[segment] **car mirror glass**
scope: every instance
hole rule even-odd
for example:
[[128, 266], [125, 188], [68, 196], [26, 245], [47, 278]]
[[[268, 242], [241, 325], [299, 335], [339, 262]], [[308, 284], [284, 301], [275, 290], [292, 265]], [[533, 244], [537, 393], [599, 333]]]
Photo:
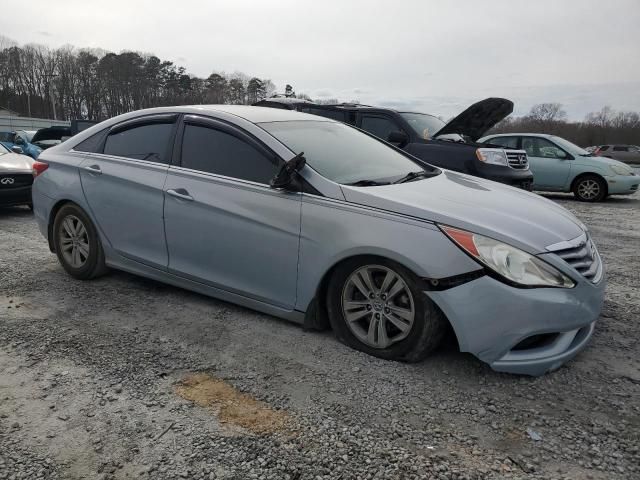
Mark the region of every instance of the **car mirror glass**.
[[25, 153], [24, 152], [22, 148], [18, 146], [14, 146], [10, 148], [13, 153], [21, 154]]

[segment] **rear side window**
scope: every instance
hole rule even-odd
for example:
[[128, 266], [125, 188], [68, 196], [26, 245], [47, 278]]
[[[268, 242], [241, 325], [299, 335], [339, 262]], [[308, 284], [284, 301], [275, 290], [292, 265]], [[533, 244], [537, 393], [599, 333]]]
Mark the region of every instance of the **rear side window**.
[[246, 141], [220, 130], [208, 127], [187, 124], [185, 127], [182, 145], [181, 166], [186, 168], [264, 184], [268, 184], [276, 174], [279, 167], [275, 158], [270, 158]]
[[613, 149], [613, 151], [625, 151], [623, 152], [629, 151], [629, 148], [625, 146], [614, 146]]
[[388, 119], [383, 117], [367, 116], [362, 116], [361, 128], [366, 131], [386, 141], [392, 132], [403, 131], [395, 123]]
[[169, 164], [169, 143], [172, 137], [174, 123], [152, 123], [133, 126], [125, 130], [121, 130], [108, 135], [105, 143], [104, 154], [119, 156], [134, 159]]
[[498, 137], [487, 140], [485, 143], [497, 145], [512, 149], [518, 149], [518, 137], [508, 136], [510, 137]]
[[102, 131], [89, 137], [78, 144], [72, 149], [75, 151], [81, 152], [96, 153], [100, 153], [100, 150], [106, 131]]
[[344, 122], [346, 118], [344, 111], [338, 111], [326, 109], [313, 108], [309, 108], [308, 113], [332, 119], [339, 121]]

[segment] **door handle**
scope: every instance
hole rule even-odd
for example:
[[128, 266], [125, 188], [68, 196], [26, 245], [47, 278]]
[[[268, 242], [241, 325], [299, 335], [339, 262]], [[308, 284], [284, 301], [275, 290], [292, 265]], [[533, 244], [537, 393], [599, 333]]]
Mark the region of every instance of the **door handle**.
[[166, 191], [167, 194], [180, 199], [188, 201], [193, 201], [193, 197], [189, 195], [188, 191], [185, 189], [181, 188], [179, 189], [170, 189]]
[[103, 173], [102, 172], [100, 166], [95, 164], [93, 165], [83, 167], [84, 169], [85, 170], [93, 174], [99, 175]]

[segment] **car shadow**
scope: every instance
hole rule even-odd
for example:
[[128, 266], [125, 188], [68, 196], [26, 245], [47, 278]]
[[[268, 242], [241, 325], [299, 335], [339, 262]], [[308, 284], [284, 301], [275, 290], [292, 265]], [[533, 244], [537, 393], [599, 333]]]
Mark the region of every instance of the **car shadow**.
[[0, 206], [0, 218], [18, 218], [33, 217], [33, 212], [29, 207], [25, 206]]

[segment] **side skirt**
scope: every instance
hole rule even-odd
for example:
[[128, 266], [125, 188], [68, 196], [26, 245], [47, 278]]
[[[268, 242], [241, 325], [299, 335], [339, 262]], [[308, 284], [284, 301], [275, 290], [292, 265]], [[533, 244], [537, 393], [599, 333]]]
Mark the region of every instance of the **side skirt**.
[[117, 260], [113, 260], [114, 255], [112, 252], [106, 260], [106, 263], [109, 267], [151, 279], [222, 300], [264, 313], [300, 324], [304, 324], [305, 313], [295, 310], [288, 310], [278, 307], [256, 300], [184, 278], [165, 271], [159, 270], [122, 257], [118, 256]]

